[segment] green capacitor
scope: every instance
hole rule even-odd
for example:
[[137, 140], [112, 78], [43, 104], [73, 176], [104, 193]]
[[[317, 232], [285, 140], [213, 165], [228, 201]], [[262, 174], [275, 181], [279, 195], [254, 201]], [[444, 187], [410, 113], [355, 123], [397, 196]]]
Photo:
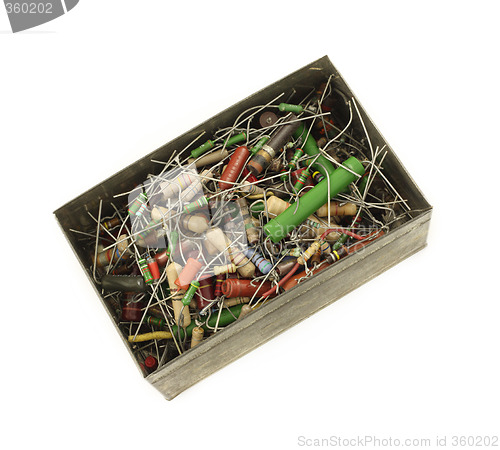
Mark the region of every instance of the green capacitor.
[[[344, 188], [357, 179], [355, 175], [341, 167], [339, 167], [329, 175], [330, 186], [327, 178], [320, 182], [313, 188], [300, 197], [297, 203], [290, 205], [285, 211], [275, 218], [271, 220], [263, 227], [266, 235], [275, 243], [280, 241], [291, 231], [304, 221], [312, 214], [328, 201], [328, 193], [330, 193], [330, 198], [334, 197]], [[343, 163], [343, 165], [361, 176], [364, 172], [364, 168], [360, 161], [355, 157], [351, 157]]]
[[225, 142], [225, 146], [228, 147], [232, 145], [237, 144], [246, 140], [246, 133], [244, 132], [241, 133], [236, 135], [230, 138]]
[[321, 154], [314, 138], [309, 134], [306, 141], [305, 139], [308, 132], [308, 128], [301, 124], [298, 129], [294, 132], [293, 137], [298, 140], [300, 137], [303, 142], [305, 140], [302, 146], [303, 150], [307, 155], [316, 157], [316, 155], [320, 154], [312, 165], [311, 170], [313, 169], [318, 171], [326, 177], [327, 173], [331, 175], [335, 170], [335, 168], [330, 161]]
[[250, 149], [250, 151], [252, 154], [253, 155], [257, 153], [270, 138], [270, 136], [263, 136], [257, 143], [257, 144]]
[[281, 112], [292, 112], [298, 114], [302, 112], [303, 110], [303, 106], [284, 103], [280, 103], [278, 107]]
[[196, 292], [200, 285], [201, 284], [197, 281], [193, 281], [190, 285], [184, 296], [182, 300], [182, 303], [186, 306], [190, 304]]
[[210, 140], [209, 140], [197, 148], [191, 151], [191, 157], [193, 158], [197, 158], [207, 151], [213, 148], [214, 146], [214, 142]]

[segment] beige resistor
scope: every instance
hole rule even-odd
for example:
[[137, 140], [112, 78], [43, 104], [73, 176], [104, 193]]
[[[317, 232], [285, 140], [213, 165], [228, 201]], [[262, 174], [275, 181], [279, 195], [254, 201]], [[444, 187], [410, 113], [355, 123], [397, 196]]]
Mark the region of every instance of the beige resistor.
[[151, 217], [153, 220], [158, 222], [164, 219], [168, 221], [170, 214], [168, 209], [164, 207], [158, 206], [157, 206], [152, 209], [151, 213]]
[[[202, 167], [210, 164], [217, 163], [229, 156], [227, 149], [223, 151], [218, 150], [211, 153], [200, 158], [195, 164], [196, 167]], [[189, 164], [195, 162], [196, 158], [189, 158], [188, 161]]]
[[[235, 273], [236, 271], [236, 266], [232, 263], [230, 264], [219, 266], [214, 266], [213, 271], [214, 269], [214, 275], [216, 276], [222, 274], [231, 273]], [[217, 254], [217, 249], [216, 252]]]
[[318, 264], [321, 260], [321, 253], [320, 251], [316, 251], [312, 257], [311, 257], [310, 261], [314, 266], [314, 264]]
[[320, 249], [320, 253], [326, 255], [330, 253], [331, 253], [331, 248], [328, 242], [323, 240]]
[[245, 304], [242, 308], [239, 316], [237, 320], [239, 320], [243, 318], [252, 311], [252, 309], [249, 305]]
[[190, 215], [186, 215], [182, 217], [182, 226], [186, 229], [195, 233], [202, 233], [208, 229], [208, 220], [204, 214], [194, 214]]
[[240, 198], [236, 200], [236, 202], [240, 209], [247, 236], [248, 242], [253, 245], [260, 241], [260, 234], [259, 230], [255, 227], [251, 216], [250, 215], [247, 202], [245, 198]]
[[202, 342], [204, 334], [204, 329], [201, 327], [194, 327], [192, 331], [191, 348], [195, 347], [197, 345]]
[[172, 304], [174, 311], [174, 316], [176, 324], [179, 325], [179, 317], [182, 311], [184, 318], [182, 327], [188, 326], [191, 322], [191, 318], [188, 305], [183, 305], [182, 300], [186, 290], [179, 289], [175, 282], [178, 277], [178, 274], [182, 271], [182, 266], [177, 263], [173, 262], [167, 266], [167, 277], [170, 290], [173, 295], [172, 300]]
[[243, 253], [236, 248], [231, 246], [231, 243], [220, 228], [216, 227], [206, 232], [206, 238], [216, 247], [219, 252], [223, 252], [227, 249], [232, 262], [236, 265], [238, 273], [245, 278], [252, 278], [255, 273], [255, 266]]
[[239, 189], [242, 193], [253, 196], [256, 195], [264, 195], [264, 189], [260, 188], [260, 187], [254, 184], [251, 184], [247, 181], [243, 181], [239, 188]]
[[234, 298], [224, 299], [223, 304], [224, 307], [230, 307], [241, 304], [245, 304], [249, 302], [250, 301], [250, 297], [232, 297]]
[[[351, 216], [356, 214], [357, 210], [357, 206], [352, 203], [347, 203], [341, 206], [340, 206], [339, 202], [331, 201], [330, 204], [330, 216]], [[327, 203], [317, 210], [315, 214], [319, 217], [328, 217], [328, 203]]]
[[184, 190], [197, 180], [199, 181], [198, 175], [196, 171], [186, 171], [182, 172], [176, 179], [164, 181], [160, 183], [160, 191], [164, 197], [166, 199], [177, 196], [179, 192]]
[[306, 260], [308, 260], [320, 249], [321, 243], [318, 239], [311, 244], [311, 246], [304, 252], [303, 252], [301, 256], [297, 258], [297, 263], [301, 264], [299, 265], [304, 265]]
[[210, 255], [216, 255], [218, 252], [217, 248], [207, 239], [203, 240], [203, 245], [205, 249], [208, 253]]

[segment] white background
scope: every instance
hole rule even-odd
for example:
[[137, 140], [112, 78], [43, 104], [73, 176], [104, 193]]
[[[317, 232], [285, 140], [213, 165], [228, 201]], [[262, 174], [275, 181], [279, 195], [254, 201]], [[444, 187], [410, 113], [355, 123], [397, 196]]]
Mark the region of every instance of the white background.
[[[300, 438], [356, 437], [431, 438], [458, 435], [500, 435], [500, 340], [498, 203], [500, 71], [498, 62], [499, 30], [497, 1], [425, 1], [341, 1], [183, 2], [112, 0], [83, 0], [67, 15], [30, 31], [12, 35], [4, 8], [0, 6], [0, 145], [2, 164], [2, 344], [0, 444], [2, 448], [234, 448], [297, 449]], [[427, 248], [344, 298], [168, 402], [139, 375], [57, 225], [52, 211], [112, 174], [223, 109], [327, 53], [435, 208]]]

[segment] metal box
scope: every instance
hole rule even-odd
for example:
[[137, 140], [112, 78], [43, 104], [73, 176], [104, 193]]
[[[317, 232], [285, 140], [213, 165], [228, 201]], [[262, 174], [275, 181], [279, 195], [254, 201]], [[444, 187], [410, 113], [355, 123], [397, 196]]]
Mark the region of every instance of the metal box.
[[[236, 104], [144, 157], [58, 209], [54, 213], [68, 241], [111, 317], [109, 306], [103, 299], [89, 269], [92, 263], [90, 255], [81, 248], [75, 235], [69, 229], [84, 229], [91, 224], [87, 212], [98, 210], [100, 200], [110, 200], [115, 193], [129, 191], [149, 174], [159, 170], [151, 159], [166, 161], [174, 150], [184, 148], [203, 130], [209, 135], [219, 128], [224, 127], [243, 111], [254, 105], [264, 104], [281, 93], [304, 92], [316, 88], [332, 75], [332, 83], [349, 96], [355, 99], [373, 147], [385, 145], [388, 152], [383, 163], [383, 169], [391, 183], [406, 201], [411, 210], [407, 219], [382, 237], [370, 243], [361, 252], [350, 255], [255, 310], [243, 320], [237, 321], [169, 362], [145, 378], [169, 400], [196, 383], [323, 308], [424, 247], [426, 243], [432, 209], [417, 186], [363, 109], [341, 76], [327, 57], [325, 56]], [[120, 331], [124, 343], [132, 354], [129, 344]]]

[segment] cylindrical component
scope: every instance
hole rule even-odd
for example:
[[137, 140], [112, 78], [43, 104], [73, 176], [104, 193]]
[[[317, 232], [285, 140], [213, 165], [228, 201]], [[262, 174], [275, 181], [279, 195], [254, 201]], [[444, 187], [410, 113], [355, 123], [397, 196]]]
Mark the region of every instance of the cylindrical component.
[[221, 275], [216, 278], [216, 282], [214, 292], [214, 294], [216, 298], [222, 296], [222, 285], [225, 279], [225, 277]]
[[[356, 179], [356, 176], [342, 167], [338, 167], [330, 176], [330, 187], [327, 178], [303, 195], [300, 199], [299, 204], [293, 204], [277, 217], [268, 222], [263, 228], [267, 236], [269, 236], [274, 243], [278, 242], [324, 204], [328, 199], [328, 192], [332, 198], [336, 195], [349, 184]], [[360, 175], [364, 173], [363, 165], [355, 157], [351, 157], [342, 164], [352, 171]]]
[[213, 283], [213, 277], [210, 276], [199, 281], [199, 287], [195, 294], [196, 306], [199, 311], [203, 309], [209, 304], [216, 299], [214, 294]]
[[263, 146], [270, 138], [269, 136], [263, 136], [257, 143], [255, 146], [250, 149], [251, 154], [254, 155], [260, 150]]
[[186, 264], [175, 281], [175, 283], [179, 288], [184, 289], [188, 289], [189, 285], [194, 280], [196, 275], [203, 265], [200, 261], [189, 257]]
[[[347, 203], [341, 206], [340, 206], [339, 202], [334, 201], [330, 201], [330, 216], [352, 216], [356, 214], [357, 210], [357, 206], [352, 203]], [[328, 203], [326, 203], [317, 210], [315, 214], [319, 217], [328, 217]]]
[[290, 113], [288, 122], [282, 125], [266, 144], [254, 155], [247, 165], [247, 168], [253, 175], [258, 176], [268, 167], [271, 161], [280, 151], [300, 125], [301, 124], [297, 121], [291, 123], [289, 122], [298, 118], [292, 113]]
[[259, 195], [263, 195], [265, 190], [261, 188], [254, 184], [251, 184], [247, 182], [249, 181], [245, 181], [240, 185], [239, 190], [243, 193], [250, 196]]
[[191, 319], [188, 306], [184, 306], [181, 300], [183, 298], [185, 291], [181, 289], [174, 283], [182, 269], [182, 267], [180, 264], [173, 262], [167, 266], [167, 276], [168, 282], [170, 289], [171, 294], [173, 295], [172, 300], [172, 304], [174, 311], [174, 316], [176, 324], [179, 324], [180, 316], [182, 312], [183, 318], [182, 326], [185, 327], [191, 323]]
[[153, 281], [153, 277], [149, 269], [146, 259], [142, 258], [137, 261], [141, 272], [144, 278], [146, 284], [151, 284]]
[[158, 264], [155, 259], [151, 258], [153, 257], [148, 257], [147, 260], [147, 265], [153, 280], [158, 281], [160, 278], [160, 273]]
[[164, 266], [166, 265], [170, 256], [170, 254], [168, 250], [167, 250], [162, 251], [162, 252], [155, 254], [154, 258], [158, 265], [163, 267]]
[[147, 204], [147, 196], [142, 191], [134, 200], [129, 206], [128, 211], [129, 215], [132, 216], [140, 216], [145, 211]]
[[301, 148], [297, 148], [293, 156], [288, 163], [288, 169], [290, 170], [294, 170], [296, 169], [298, 160], [301, 158], [304, 153], [304, 152]]
[[338, 240], [333, 244], [332, 249], [332, 250], [336, 250], [340, 249], [343, 245], [348, 240], [349, 236], [346, 234], [342, 234]]
[[326, 255], [330, 253], [331, 251], [330, 244], [325, 240], [323, 241], [322, 242], [320, 248], [320, 253], [324, 255]]
[[300, 105], [296, 105], [284, 103], [280, 103], [279, 106], [279, 110], [282, 112], [292, 112], [298, 114], [299, 114], [303, 111], [303, 107]]
[[239, 316], [237, 320], [241, 320], [242, 319], [251, 312], [252, 312], [252, 308], [248, 305], [247, 304], [243, 305]]
[[208, 199], [204, 196], [202, 196], [195, 201], [184, 206], [184, 207], [183, 211], [187, 214], [193, 213], [194, 212], [207, 206], [208, 204]]
[[198, 288], [200, 284], [198, 281], [193, 281], [189, 286], [182, 300], [182, 302], [185, 306], [189, 306], [190, 303], [194, 296], [194, 295]]
[[237, 305], [242, 304], [248, 303], [250, 301], [251, 297], [234, 297], [232, 298], [224, 299], [223, 304], [224, 307], [229, 307]]
[[142, 292], [145, 292], [146, 286], [143, 276], [133, 276], [111, 275], [104, 275], [101, 280], [101, 286], [104, 291]]
[[163, 195], [165, 199], [176, 197], [180, 194], [178, 193], [189, 187], [189, 195], [183, 197], [184, 201], [189, 201], [195, 194], [197, 192], [201, 189], [201, 185], [198, 174], [194, 171], [184, 171], [174, 179], [162, 182], [160, 182], [160, 191]]
[[294, 186], [294, 191], [298, 193], [305, 186], [310, 173], [307, 168], [304, 168], [301, 173]]
[[329, 264], [331, 264], [335, 262], [348, 255], [348, 253], [347, 249], [343, 246], [338, 249], [339, 250], [334, 250], [328, 255], [327, 260]]
[[191, 151], [191, 157], [193, 158], [197, 158], [207, 151], [213, 148], [215, 146], [214, 145], [213, 141], [209, 140], [203, 144], [196, 148]]
[[255, 271], [255, 267], [252, 262], [247, 259], [244, 254], [235, 247], [231, 246], [231, 243], [222, 231], [221, 229], [216, 227], [209, 230], [206, 234], [207, 239], [221, 252], [227, 250], [232, 261], [236, 266], [238, 271], [242, 277], [249, 278], [253, 278]]
[[244, 132], [238, 134], [233, 136], [226, 140], [225, 145], [227, 147], [231, 146], [232, 145], [237, 144], [246, 140], [246, 133]]
[[102, 225], [108, 230], [109, 230], [121, 224], [121, 221], [119, 217], [115, 217], [103, 222]]
[[228, 151], [224, 149], [225, 150], [217, 150], [209, 154], [198, 159], [194, 158], [189, 158], [188, 161], [189, 164], [195, 163], [196, 168], [202, 167], [208, 165], [215, 164], [225, 159], [229, 155]]
[[314, 265], [318, 264], [321, 260], [321, 253], [322, 252], [318, 251], [317, 252], [313, 254], [314, 255], [310, 258], [310, 262], [313, 266]]
[[123, 306], [122, 309], [121, 321], [128, 322], [138, 322], [141, 320], [143, 313], [141, 310], [142, 308], [142, 302], [126, 301]]
[[297, 273], [293, 274], [289, 280], [281, 287], [286, 291], [298, 284], [299, 280], [303, 279], [305, 277], [312, 272], [313, 275], [329, 267], [330, 267], [330, 265], [325, 263], [321, 265], [319, 265], [307, 271], [309, 272], [304, 271]]
[[182, 225], [185, 229], [193, 232], [198, 234], [202, 233], [208, 229], [208, 221], [205, 215], [201, 214], [192, 214], [183, 216], [181, 221]]
[[243, 252], [247, 258], [249, 258], [259, 270], [264, 275], [270, 272], [272, 268], [272, 264], [261, 255], [254, 249], [248, 248]]
[[232, 262], [231, 264], [227, 264], [222, 266], [214, 266], [213, 270], [215, 276], [228, 273], [235, 273], [236, 271], [236, 267]]
[[264, 111], [259, 117], [259, 123], [263, 128], [268, 127], [273, 125], [278, 121], [278, 117], [276, 114], [271, 111]]
[[297, 261], [297, 257], [290, 256], [286, 256], [283, 260], [279, 262], [275, 269], [279, 276], [282, 277], [292, 270], [292, 269], [295, 265]]
[[166, 323], [164, 319], [155, 317], [148, 315], [145, 316], [145, 321], [148, 325], [153, 326], [159, 327], [161, 328], [165, 327]]
[[220, 190], [226, 190], [231, 188], [235, 186], [234, 184], [241, 173], [244, 167], [245, 163], [248, 158], [250, 154], [249, 149], [245, 146], [241, 146], [236, 149], [231, 157], [229, 162], [220, 178], [219, 185]]
[[306, 251], [302, 253], [302, 254], [297, 260], [297, 261], [300, 265], [304, 265], [307, 260], [311, 257], [320, 249], [322, 242], [318, 240], [315, 240]]
[[201, 327], [194, 327], [192, 331], [191, 348], [195, 347], [197, 345], [202, 342], [204, 334], [204, 329]]
[[158, 366], [158, 362], [156, 358], [154, 356], [150, 355], [145, 359], [144, 364], [148, 372], [151, 373], [156, 370]]
[[318, 171], [314, 171], [316, 172], [313, 172], [312, 177], [315, 183], [316, 184], [317, 184], [323, 180], [324, 178], [325, 180], [325, 176]]
[[218, 252], [217, 248], [208, 240], [207, 239], [203, 241], [203, 245], [205, 249], [209, 255], [216, 255]]
[[261, 288], [259, 289], [260, 282], [256, 282], [254, 286], [251, 280], [233, 279], [226, 279], [222, 285], [222, 291], [225, 296], [229, 298], [242, 296], [243, 297], [252, 297], [257, 291], [257, 295], [261, 295], [272, 288], [271, 282], [267, 281], [263, 283]]
[[247, 236], [248, 242], [252, 245], [256, 244], [260, 239], [260, 235], [259, 231], [255, 226], [249, 213], [248, 206], [247, 202], [245, 198], [240, 198], [235, 201], [241, 209], [241, 213], [245, 227], [246, 234]]

